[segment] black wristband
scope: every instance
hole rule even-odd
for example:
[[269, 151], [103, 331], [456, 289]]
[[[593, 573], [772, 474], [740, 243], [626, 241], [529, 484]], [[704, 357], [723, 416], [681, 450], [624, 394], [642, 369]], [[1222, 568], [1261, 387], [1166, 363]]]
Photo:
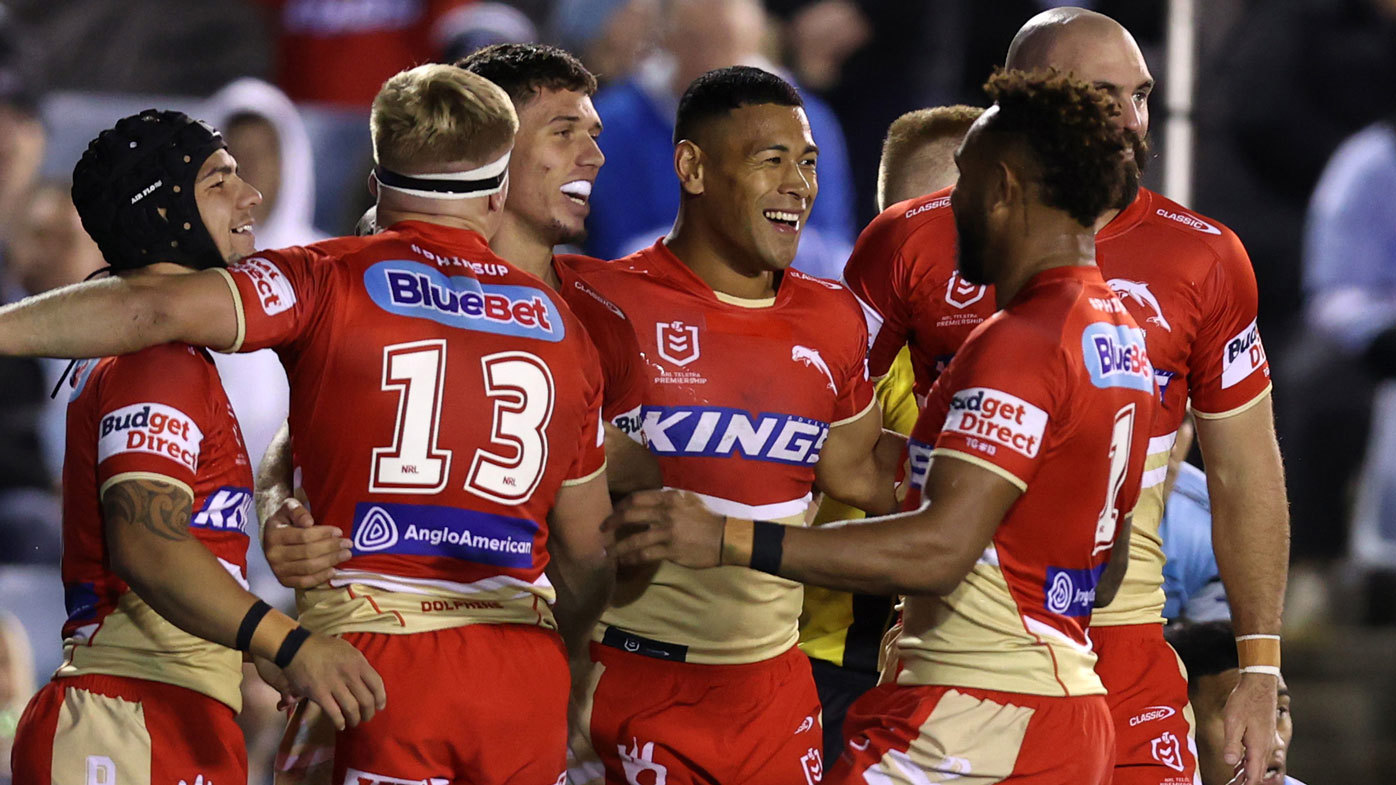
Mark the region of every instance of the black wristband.
[[780, 524], [764, 521], [753, 521], [752, 546], [750, 568], [773, 575], [778, 574], [783, 556], [783, 541], [786, 527]]
[[240, 651], [249, 651], [254, 633], [261, 621], [273, 608], [267, 603], [259, 599], [249, 608], [241, 622], [236, 637], [235, 648]]
[[287, 634], [278, 650], [273, 663], [279, 668], [285, 669], [291, 662], [301, 646], [310, 636], [311, 632], [302, 626], [298, 626]]

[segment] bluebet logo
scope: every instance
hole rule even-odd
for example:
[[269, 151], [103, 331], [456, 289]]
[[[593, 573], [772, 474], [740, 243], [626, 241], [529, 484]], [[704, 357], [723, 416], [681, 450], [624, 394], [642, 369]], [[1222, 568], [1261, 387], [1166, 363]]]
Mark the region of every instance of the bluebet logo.
[[1104, 563], [1093, 569], [1068, 569], [1048, 566], [1044, 583], [1045, 609], [1056, 614], [1071, 617], [1085, 617], [1091, 615], [1094, 607], [1097, 585], [1105, 567]]
[[556, 306], [547, 294], [534, 287], [483, 283], [470, 276], [448, 276], [428, 265], [402, 260], [391, 260], [372, 265], [364, 273], [365, 286], [371, 299], [385, 311], [407, 317], [427, 319], [450, 327], [553, 342], [561, 341], [565, 334], [565, 328]]
[[507, 568], [526, 569], [534, 565], [533, 548], [539, 526], [533, 521], [454, 507], [380, 502], [359, 502], [355, 508], [353, 538], [354, 555], [392, 554], [397, 555], [443, 557]]
[[1143, 331], [1137, 328], [1103, 322], [1096, 322], [1087, 326], [1082, 333], [1082, 348], [1084, 362], [1093, 384], [1099, 388], [1123, 387], [1151, 393], [1155, 390], [1153, 372], [1146, 349]]
[[643, 431], [652, 452], [662, 456], [744, 457], [750, 459], [797, 465], [811, 465], [816, 463], [829, 431], [828, 423], [788, 414], [764, 413], [754, 416], [741, 409], [717, 407], [646, 407], [642, 408]]

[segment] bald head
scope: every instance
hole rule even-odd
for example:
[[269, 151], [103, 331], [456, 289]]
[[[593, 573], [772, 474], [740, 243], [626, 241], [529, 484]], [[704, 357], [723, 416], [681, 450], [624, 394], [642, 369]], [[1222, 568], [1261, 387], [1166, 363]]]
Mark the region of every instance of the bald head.
[[[1119, 124], [1136, 134], [1141, 141], [1137, 153], [1143, 153], [1142, 139], [1147, 135], [1149, 118], [1147, 101], [1153, 89], [1154, 81], [1138, 45], [1130, 32], [1113, 19], [1097, 12], [1075, 7], [1063, 7], [1049, 10], [1032, 17], [1016, 34], [1009, 48], [1005, 63], [1006, 69], [1028, 71], [1047, 68], [1057, 69], [1108, 93], [1120, 109]], [[1138, 162], [1142, 167], [1146, 161], [1139, 155]]]

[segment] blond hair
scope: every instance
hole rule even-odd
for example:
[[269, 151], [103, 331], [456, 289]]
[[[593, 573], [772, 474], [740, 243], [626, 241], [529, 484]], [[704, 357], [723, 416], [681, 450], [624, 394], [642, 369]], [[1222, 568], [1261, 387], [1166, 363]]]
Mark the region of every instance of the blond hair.
[[[880, 209], [887, 207], [889, 203], [919, 195], [901, 193], [925, 174], [911, 170], [911, 159], [931, 145], [938, 142], [949, 142], [951, 152], [985, 109], [964, 105], [951, 105], [916, 110], [902, 115], [891, 124], [884, 142], [877, 180], [877, 201]], [[945, 166], [951, 165], [948, 160], [938, 164]]]
[[383, 167], [408, 173], [422, 173], [463, 162], [478, 166], [491, 162], [511, 148], [519, 124], [510, 97], [499, 87], [483, 77], [453, 66], [430, 63], [400, 72], [385, 82], [372, 103], [370, 123], [375, 161]]

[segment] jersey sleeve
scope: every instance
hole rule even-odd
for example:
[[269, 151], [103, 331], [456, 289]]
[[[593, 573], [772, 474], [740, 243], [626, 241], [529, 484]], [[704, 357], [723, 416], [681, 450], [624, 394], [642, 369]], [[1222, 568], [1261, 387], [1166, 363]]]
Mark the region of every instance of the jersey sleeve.
[[1270, 371], [1257, 326], [1257, 286], [1250, 260], [1238, 238], [1227, 229], [1216, 265], [1201, 290], [1204, 294], [1202, 327], [1194, 343], [1189, 365], [1189, 388], [1195, 415], [1205, 418], [1220, 418], [1239, 413], [1257, 401], [1270, 387]]
[[[1044, 341], [1041, 335], [1019, 327], [1018, 322], [1002, 319], [988, 325], [963, 346], [933, 390], [933, 398], [913, 432], [913, 439], [924, 447], [933, 444], [930, 454], [964, 460], [996, 473], [1024, 491], [1036, 473], [1049, 425], [1071, 382], [1061, 347]], [[913, 486], [917, 481], [913, 462]]]
[[872, 377], [879, 378], [886, 374], [898, 352], [906, 344], [911, 328], [911, 308], [907, 283], [909, 274], [907, 261], [900, 250], [901, 238], [890, 218], [885, 214], [870, 224], [860, 235], [844, 270], [844, 281], [861, 306], [869, 339], [868, 366]]
[[332, 268], [328, 264], [315, 265], [304, 248], [288, 248], [275, 251], [265, 251], [239, 261], [223, 272], [232, 290], [237, 310], [238, 323], [237, 340], [228, 352], [246, 352], [289, 345], [305, 335], [314, 319], [321, 315], [328, 302], [321, 302], [327, 289], [327, 277]]
[[566, 486], [582, 484], [591, 480], [601, 473], [606, 463], [604, 447], [605, 434], [603, 426], [603, 376], [597, 352], [590, 342], [584, 338], [578, 341], [584, 348], [581, 352], [584, 371], [585, 388], [582, 392], [586, 402], [577, 432], [579, 440], [575, 457], [562, 484]]
[[870, 378], [866, 349], [868, 344], [866, 325], [855, 315], [847, 321], [856, 339], [849, 338], [846, 358], [841, 367], [837, 384], [833, 425], [835, 426], [857, 419], [868, 411], [875, 399], [875, 391]]
[[205, 434], [212, 431], [210, 376], [205, 359], [196, 349], [180, 344], [166, 344], [118, 359], [107, 369], [97, 388], [97, 479], [100, 497], [113, 485], [124, 480], [151, 479], [171, 483], [187, 491], [192, 499]]
[[602, 413], [604, 419], [639, 440], [639, 411], [647, 379], [644, 368], [645, 359], [634, 332], [633, 324], [617, 306], [600, 294], [587, 282], [578, 277], [563, 281], [564, 298], [583, 325], [599, 356], [604, 386]]

